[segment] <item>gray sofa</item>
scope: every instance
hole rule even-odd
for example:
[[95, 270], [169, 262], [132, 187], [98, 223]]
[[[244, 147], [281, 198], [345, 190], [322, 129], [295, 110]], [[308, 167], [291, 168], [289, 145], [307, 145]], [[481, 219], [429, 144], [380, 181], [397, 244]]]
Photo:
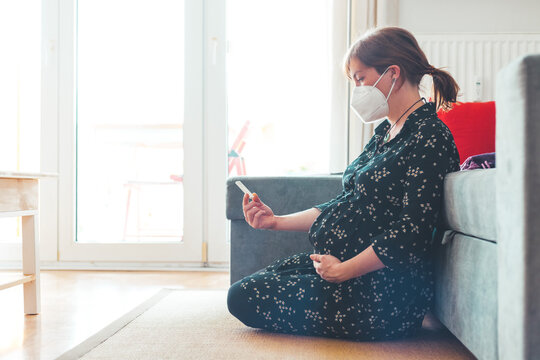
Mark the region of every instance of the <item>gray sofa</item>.
[[[496, 140], [497, 168], [460, 171], [449, 174], [445, 177], [442, 215], [433, 239], [436, 277], [435, 297], [432, 312], [478, 359], [540, 359], [540, 257], [540, 218], [540, 192], [535, 192], [540, 182], [540, 55], [530, 55], [514, 61], [498, 73], [496, 91]], [[299, 252], [312, 250], [307, 233], [263, 230], [253, 229], [245, 222], [241, 206], [243, 194], [233, 182], [240, 180], [252, 191], [259, 193], [262, 199], [279, 215], [301, 211], [333, 198], [341, 192], [341, 174], [304, 176], [241, 176], [228, 178], [226, 215], [231, 222], [231, 247], [230, 278], [231, 284], [269, 264], [274, 260]]]

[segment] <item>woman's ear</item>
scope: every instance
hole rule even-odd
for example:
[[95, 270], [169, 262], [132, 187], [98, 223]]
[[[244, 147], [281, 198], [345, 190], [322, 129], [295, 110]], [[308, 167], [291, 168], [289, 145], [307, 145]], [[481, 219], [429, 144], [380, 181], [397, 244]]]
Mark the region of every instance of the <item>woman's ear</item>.
[[389, 70], [391, 73], [392, 79], [395, 79], [395, 90], [399, 90], [402, 86], [404, 82], [404, 79], [402, 75], [401, 77], [401, 70], [399, 66], [397, 65], [391, 65]]
[[392, 79], [396, 79], [396, 83], [399, 79], [400, 80], [401, 71], [399, 66], [397, 65], [391, 65], [389, 69], [392, 75]]

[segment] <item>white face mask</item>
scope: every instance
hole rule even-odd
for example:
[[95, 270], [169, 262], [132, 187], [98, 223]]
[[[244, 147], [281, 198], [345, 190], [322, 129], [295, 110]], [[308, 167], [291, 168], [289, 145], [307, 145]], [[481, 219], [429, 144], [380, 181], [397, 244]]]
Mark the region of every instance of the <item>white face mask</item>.
[[397, 79], [393, 79], [391, 88], [387, 97], [376, 87], [377, 84], [389, 68], [389, 66], [381, 75], [373, 86], [365, 85], [358, 86], [354, 88], [350, 105], [354, 113], [365, 123], [370, 123], [375, 122], [387, 116], [389, 112], [388, 103], [387, 101], [391, 93]]

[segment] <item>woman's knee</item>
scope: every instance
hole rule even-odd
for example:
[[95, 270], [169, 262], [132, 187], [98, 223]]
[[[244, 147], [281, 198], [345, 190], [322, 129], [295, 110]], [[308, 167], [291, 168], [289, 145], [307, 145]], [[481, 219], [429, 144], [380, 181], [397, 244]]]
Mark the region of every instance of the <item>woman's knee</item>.
[[261, 326], [258, 322], [255, 307], [257, 305], [248, 301], [248, 296], [246, 290], [242, 286], [240, 281], [232, 284], [228, 291], [227, 300], [227, 304], [229, 312], [239, 320], [247, 326], [257, 328]]
[[236, 283], [232, 284], [228, 291], [227, 300], [227, 304], [229, 312], [234, 316], [238, 318], [241, 313], [243, 298], [241, 285], [241, 281], [237, 281]]

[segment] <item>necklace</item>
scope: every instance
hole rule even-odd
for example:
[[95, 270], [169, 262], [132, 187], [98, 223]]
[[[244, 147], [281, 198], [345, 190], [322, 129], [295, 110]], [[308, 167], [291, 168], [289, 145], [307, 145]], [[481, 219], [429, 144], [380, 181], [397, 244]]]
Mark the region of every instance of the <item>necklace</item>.
[[390, 132], [393, 128], [408, 111], [415, 105], [420, 101], [424, 100], [424, 101], [426, 100], [422, 97], [411, 105], [398, 119], [390, 128], [386, 133], [383, 140], [383, 145], [388, 141], [390, 134]]

